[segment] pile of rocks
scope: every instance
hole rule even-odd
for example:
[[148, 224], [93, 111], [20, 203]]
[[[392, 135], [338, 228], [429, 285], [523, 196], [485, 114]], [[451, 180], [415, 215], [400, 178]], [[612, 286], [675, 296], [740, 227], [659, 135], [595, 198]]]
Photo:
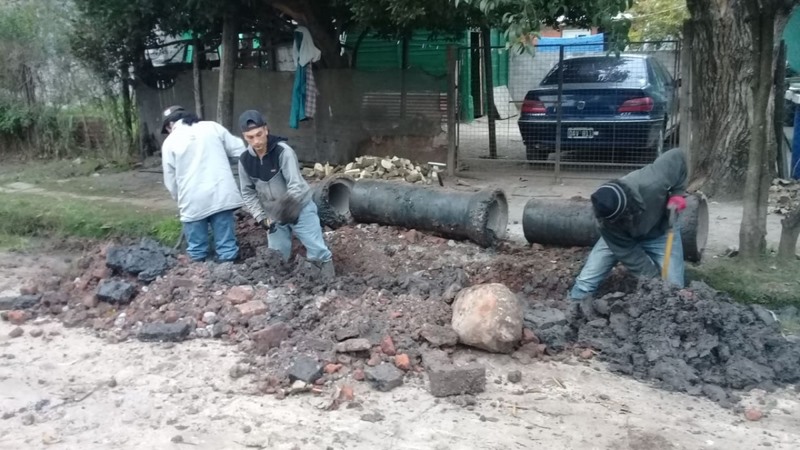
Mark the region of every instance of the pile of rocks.
[[769, 201], [770, 207], [774, 213], [785, 215], [794, 209], [800, 207], [800, 181], [794, 180], [774, 179], [770, 188]]
[[438, 180], [439, 166], [426, 164], [416, 164], [407, 159], [396, 157], [383, 158], [372, 156], [362, 156], [344, 166], [333, 166], [329, 164], [316, 163], [313, 167], [303, 168], [303, 174], [306, 178], [315, 179], [323, 179], [334, 174], [345, 174], [355, 179], [405, 180], [406, 182], [420, 184], [431, 184]]

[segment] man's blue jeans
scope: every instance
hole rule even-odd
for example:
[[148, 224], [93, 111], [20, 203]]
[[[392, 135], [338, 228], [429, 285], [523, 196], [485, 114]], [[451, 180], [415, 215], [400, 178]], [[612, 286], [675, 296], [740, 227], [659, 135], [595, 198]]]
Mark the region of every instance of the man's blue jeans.
[[332, 260], [332, 255], [324, 240], [317, 207], [312, 200], [302, 209], [295, 224], [275, 224], [274, 230], [268, 234], [268, 248], [280, 251], [283, 256], [284, 260], [288, 261], [291, 255], [292, 243], [292, 232], [296, 235], [298, 239], [305, 246], [308, 260], [322, 262], [326, 262]]
[[239, 250], [235, 234], [234, 209], [214, 214], [204, 219], [192, 222], [184, 222], [183, 227], [187, 242], [187, 252], [192, 260], [197, 261], [205, 260], [209, 254], [208, 229], [211, 226], [215, 247], [215, 253], [219, 261], [232, 261], [237, 258]]
[[[581, 300], [593, 294], [611, 271], [618, 261], [602, 237], [600, 238], [592, 250], [569, 295], [572, 300]], [[679, 287], [684, 287], [684, 259], [680, 231], [676, 229], [674, 235], [668, 278], [669, 282]], [[650, 240], [638, 243], [644, 251], [655, 263], [660, 271], [663, 265], [666, 247], [667, 235]]]

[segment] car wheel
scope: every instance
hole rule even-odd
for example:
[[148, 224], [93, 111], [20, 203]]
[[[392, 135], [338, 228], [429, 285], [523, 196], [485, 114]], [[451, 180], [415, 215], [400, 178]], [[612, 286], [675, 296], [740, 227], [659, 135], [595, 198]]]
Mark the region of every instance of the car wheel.
[[548, 149], [539, 147], [534, 144], [526, 144], [526, 159], [529, 161], [546, 161], [548, 157], [550, 152]]

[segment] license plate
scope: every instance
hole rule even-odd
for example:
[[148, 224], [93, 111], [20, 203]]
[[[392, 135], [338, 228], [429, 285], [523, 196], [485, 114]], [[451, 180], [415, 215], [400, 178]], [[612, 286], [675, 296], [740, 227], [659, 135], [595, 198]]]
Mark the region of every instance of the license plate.
[[567, 128], [567, 138], [572, 139], [591, 139], [595, 136], [593, 128]]

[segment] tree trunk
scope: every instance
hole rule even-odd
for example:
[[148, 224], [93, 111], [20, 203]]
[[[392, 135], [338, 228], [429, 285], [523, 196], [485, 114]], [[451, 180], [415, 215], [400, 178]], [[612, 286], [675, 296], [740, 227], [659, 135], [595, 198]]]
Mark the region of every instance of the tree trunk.
[[132, 102], [127, 67], [123, 66], [121, 69], [121, 84], [122, 112], [123, 125], [126, 142], [126, 152], [130, 152], [132, 150], [134, 141], [133, 130], [133, 119]]
[[778, 259], [785, 261], [789, 261], [796, 260], [796, 251], [798, 239], [800, 235], [800, 206], [796, 205], [795, 208], [784, 217], [781, 222], [782, 227], [778, 252]]
[[750, 125], [748, 113], [752, 93], [748, 88], [753, 73], [745, 68], [751, 67], [751, 31], [746, 21], [747, 11], [746, 0], [686, 0], [691, 16], [691, 65], [692, 75], [689, 88], [692, 94], [692, 151], [690, 155], [692, 170], [691, 188], [701, 190], [708, 195], [722, 199], [731, 198], [741, 198], [745, 183]]
[[749, 25], [753, 39], [751, 58], [755, 77], [752, 81], [751, 89], [753, 93], [751, 124], [752, 128], [744, 201], [743, 217], [740, 232], [740, 255], [746, 259], [753, 259], [763, 256], [766, 252], [766, 236], [769, 189], [775, 171], [776, 141], [778, 137], [773, 123], [776, 94], [774, 79], [777, 50], [774, 37], [782, 35], [791, 10], [789, 3], [781, 0], [764, 0], [760, 2], [748, 2]]
[[485, 82], [488, 124], [489, 130], [489, 146], [490, 158], [497, 159], [496, 119], [493, 90], [494, 86], [493, 77], [492, 54], [490, 29], [487, 27], [482, 27], [481, 32], [482, 39], [483, 57], [485, 72]]
[[235, 15], [228, 13], [225, 17], [223, 24], [222, 39], [222, 47], [223, 54], [220, 62], [219, 85], [217, 109], [217, 122], [229, 129], [233, 131], [233, 112], [235, 64], [238, 51], [238, 24]]
[[194, 48], [193, 57], [193, 89], [195, 105], [195, 113], [202, 118], [204, 117], [204, 105], [202, 89], [202, 79], [201, 64], [203, 49], [203, 45], [200, 39], [195, 34], [193, 41]]
[[740, 256], [745, 259], [753, 259], [763, 256], [766, 250], [766, 207], [768, 200], [768, 191], [770, 183], [769, 168], [772, 159], [766, 157], [772, 153], [768, 147], [771, 120], [768, 108], [773, 91], [774, 31], [774, 12], [761, 9], [754, 3], [750, 6], [751, 16], [749, 23], [753, 41], [753, 48], [750, 54], [752, 61], [754, 77], [751, 81], [752, 100], [751, 127], [751, 136], [748, 157], [747, 173], [743, 200], [744, 206], [739, 238]]
[[[785, 160], [783, 156], [783, 140], [784, 102], [776, 98], [774, 102], [773, 115], [773, 124], [775, 135], [775, 155], [776, 159], [778, 176], [787, 172], [789, 168], [786, 167]], [[776, 95], [781, 96], [785, 89], [786, 67], [786, 48], [784, 40], [780, 40], [778, 46], [774, 82]]]

